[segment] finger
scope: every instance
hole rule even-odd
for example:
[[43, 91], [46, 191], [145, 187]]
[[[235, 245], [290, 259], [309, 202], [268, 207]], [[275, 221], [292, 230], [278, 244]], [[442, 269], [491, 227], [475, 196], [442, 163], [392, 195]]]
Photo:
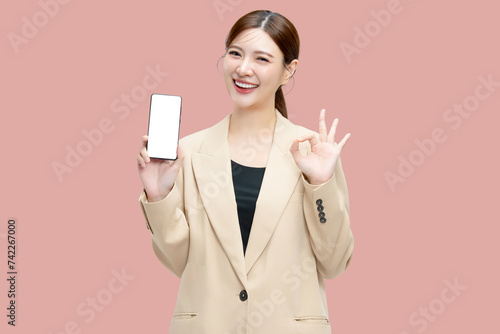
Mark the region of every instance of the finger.
[[319, 137], [321, 141], [326, 141], [327, 137], [327, 132], [325, 120], [325, 109], [323, 109], [320, 111], [319, 122]]
[[145, 146], [142, 146], [140, 150], [140, 153], [141, 157], [145, 160], [143, 161], [149, 162], [150, 160], [149, 155]]
[[351, 134], [349, 133], [344, 136], [344, 137], [338, 145], [340, 147], [341, 151], [345, 145], [350, 137]]
[[290, 153], [291, 151], [292, 156], [296, 162], [301, 158], [301, 154], [299, 150], [299, 141], [298, 139], [294, 139], [290, 148]]
[[170, 167], [177, 169], [181, 167], [185, 156], [181, 146], [179, 144], [177, 147], [177, 157], [175, 160], [168, 162], [171, 164]]
[[146, 167], [146, 165], [143, 158], [140, 154], [137, 155], [137, 159], [138, 165], [139, 165], [144, 168]]
[[143, 135], [141, 139], [142, 139], [142, 144], [145, 146], [146, 145], [148, 141], [148, 137], [147, 135]]
[[182, 164], [183, 161], [185, 156], [183, 151], [181, 145], [178, 145], [177, 148], [177, 159], [173, 162], [177, 164]]
[[301, 142], [308, 140], [310, 143], [311, 147], [318, 144], [318, 139], [314, 133], [315, 132], [310, 132], [309, 134], [302, 136], [298, 138], [298, 141]]
[[337, 127], [339, 121], [338, 118], [335, 118], [332, 124], [330, 131], [328, 135], [328, 142], [333, 143], [334, 143], [334, 140]]

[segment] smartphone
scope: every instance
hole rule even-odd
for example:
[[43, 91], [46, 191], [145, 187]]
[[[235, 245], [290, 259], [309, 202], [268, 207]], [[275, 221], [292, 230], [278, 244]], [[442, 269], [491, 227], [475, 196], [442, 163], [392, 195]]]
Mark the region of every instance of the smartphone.
[[148, 130], [148, 135], [147, 150], [150, 158], [154, 158], [170, 160], [177, 160], [177, 148], [179, 139], [179, 135], [181, 114], [181, 96], [160, 94], [155, 93], [151, 95], [150, 106]]

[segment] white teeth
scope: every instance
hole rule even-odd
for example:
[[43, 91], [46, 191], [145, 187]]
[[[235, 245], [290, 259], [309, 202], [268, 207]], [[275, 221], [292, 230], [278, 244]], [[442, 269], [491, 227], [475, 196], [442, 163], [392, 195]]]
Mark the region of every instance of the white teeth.
[[250, 88], [254, 88], [258, 86], [259, 85], [254, 85], [243, 83], [236, 81], [235, 80], [235, 84], [239, 87], [248, 89]]

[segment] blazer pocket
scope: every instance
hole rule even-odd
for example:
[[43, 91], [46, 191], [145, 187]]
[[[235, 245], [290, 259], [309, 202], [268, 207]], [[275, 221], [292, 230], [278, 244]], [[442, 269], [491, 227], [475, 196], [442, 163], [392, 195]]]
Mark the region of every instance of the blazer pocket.
[[174, 313], [173, 316], [174, 319], [194, 319], [197, 315], [197, 313], [191, 312], [177, 312], [179, 313]]
[[330, 323], [327, 317], [323, 316], [300, 316], [302, 317], [298, 317], [292, 318], [294, 322], [299, 324], [318, 324], [329, 325]]

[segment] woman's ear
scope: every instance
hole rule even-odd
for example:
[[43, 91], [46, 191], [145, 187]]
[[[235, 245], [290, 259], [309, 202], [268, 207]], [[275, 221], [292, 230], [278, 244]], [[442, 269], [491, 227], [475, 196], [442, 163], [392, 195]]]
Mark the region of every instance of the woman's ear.
[[285, 85], [294, 74], [297, 68], [298, 64], [298, 60], [297, 59], [293, 59], [286, 67], [286, 71], [285, 69], [284, 74], [281, 84], [281, 86]]

